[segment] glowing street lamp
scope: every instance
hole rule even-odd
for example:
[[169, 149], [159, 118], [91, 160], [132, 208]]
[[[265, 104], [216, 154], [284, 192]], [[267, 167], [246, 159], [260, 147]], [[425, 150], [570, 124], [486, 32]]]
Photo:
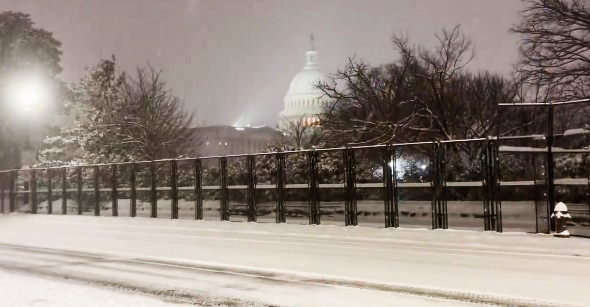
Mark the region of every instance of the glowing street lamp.
[[28, 112], [35, 107], [40, 104], [41, 96], [40, 90], [36, 87], [29, 85], [30, 86], [19, 88], [17, 91], [15, 99], [18, 104], [24, 111]]
[[35, 78], [25, 78], [13, 82], [9, 87], [9, 101], [14, 102], [12, 107], [15, 111], [22, 112], [20, 111], [30, 112], [42, 106], [43, 100], [47, 98], [47, 91], [43, 82]]

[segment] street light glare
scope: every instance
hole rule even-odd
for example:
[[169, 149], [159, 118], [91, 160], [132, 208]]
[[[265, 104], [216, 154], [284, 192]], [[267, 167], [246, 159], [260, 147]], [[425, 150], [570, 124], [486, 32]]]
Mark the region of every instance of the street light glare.
[[15, 111], [26, 112], [30, 112], [42, 106], [43, 100], [47, 98], [48, 93], [45, 84], [37, 78], [31, 77], [29, 78], [22, 78], [13, 81], [8, 88], [9, 94], [8, 98], [12, 103], [12, 107]]
[[28, 85], [17, 90], [16, 97], [16, 101], [23, 110], [28, 112], [33, 108], [39, 104], [41, 98], [40, 89], [32, 85]]

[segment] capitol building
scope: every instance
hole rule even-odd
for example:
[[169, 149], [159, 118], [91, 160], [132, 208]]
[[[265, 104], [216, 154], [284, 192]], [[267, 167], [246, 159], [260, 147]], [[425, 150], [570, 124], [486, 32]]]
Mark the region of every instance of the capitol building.
[[319, 116], [333, 100], [323, 94], [321, 90], [317, 88], [317, 84], [327, 84], [329, 80], [326, 74], [320, 71], [318, 67], [318, 53], [313, 46], [313, 35], [312, 37], [311, 50], [306, 52], [306, 62], [304, 68], [293, 77], [288, 90], [284, 98], [284, 109], [279, 114], [279, 129], [284, 130], [288, 127], [288, 122], [303, 118], [306, 125], [318, 124], [319, 120]]
[[301, 71], [294, 75], [284, 99], [284, 109], [279, 113], [278, 120], [279, 131], [267, 126], [253, 127], [211, 126], [195, 128], [194, 132], [198, 139], [203, 141], [199, 155], [204, 156], [230, 155], [241, 154], [251, 154], [263, 152], [266, 147], [278, 139], [280, 132], [288, 131], [289, 122], [303, 121], [304, 126], [319, 125], [319, 115], [333, 102], [331, 98], [324, 96], [321, 90], [317, 88], [317, 84], [326, 84], [329, 80], [328, 76], [319, 70], [318, 63], [318, 53], [313, 46], [313, 35], [310, 50], [305, 53], [306, 61]]

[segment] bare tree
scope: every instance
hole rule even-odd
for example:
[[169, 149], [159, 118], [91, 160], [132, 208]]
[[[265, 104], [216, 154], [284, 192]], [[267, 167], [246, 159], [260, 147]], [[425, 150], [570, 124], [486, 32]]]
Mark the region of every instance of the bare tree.
[[282, 135], [279, 141], [280, 145], [294, 146], [297, 149], [301, 149], [308, 148], [315, 145], [318, 145], [320, 136], [319, 131], [315, 123], [309, 124], [306, 120], [306, 115], [294, 118], [281, 118], [283, 128], [282, 129]]
[[[419, 134], [430, 130], [429, 113], [424, 104], [414, 96], [410, 87], [412, 76], [411, 72], [414, 61], [413, 57], [407, 56], [402, 59], [401, 64], [391, 64], [378, 67], [371, 67], [364, 63], [351, 58], [345, 68], [334, 74], [332, 84], [317, 84], [323, 93], [335, 101], [320, 119], [322, 132], [327, 143], [334, 146], [353, 144], [380, 144], [406, 140], [413, 134]], [[341, 89], [337, 84], [343, 84]]]
[[564, 98], [578, 96], [587, 96], [588, 86], [588, 79], [590, 75], [590, 8], [590, 2], [586, 0], [528, 0], [526, 9], [521, 12], [522, 21], [511, 30], [524, 36], [520, 50], [522, 59], [518, 68], [522, 74], [523, 78], [544, 84], [550, 84], [555, 87], [560, 87]]
[[[483, 137], [496, 133], [495, 128], [502, 117], [502, 109], [498, 108], [498, 103], [513, 101], [515, 94], [513, 84], [501, 76], [484, 73], [474, 75], [464, 71], [464, 67], [469, 63], [473, 56], [473, 49], [470, 42], [461, 32], [458, 26], [450, 30], [443, 30], [437, 37], [437, 47], [432, 51], [410, 45], [406, 37], [394, 36], [393, 43], [401, 57], [396, 63], [374, 67], [351, 59], [345, 69], [336, 73], [332, 84], [318, 85], [325, 95], [334, 98], [336, 102], [321, 119], [321, 125], [328, 142], [338, 145], [347, 144], [371, 144], [415, 141], [450, 140]], [[459, 142], [456, 146], [466, 146]], [[343, 85], [340, 90], [337, 84]]]

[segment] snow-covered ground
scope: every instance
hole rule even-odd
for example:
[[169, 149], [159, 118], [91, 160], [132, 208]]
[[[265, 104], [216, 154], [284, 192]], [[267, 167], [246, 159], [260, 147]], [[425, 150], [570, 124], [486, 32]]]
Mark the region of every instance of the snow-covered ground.
[[146, 293], [177, 289], [196, 296], [229, 297], [281, 306], [370, 306], [461, 305], [468, 301], [509, 305], [536, 306], [587, 305], [586, 289], [590, 281], [590, 240], [579, 238], [561, 239], [539, 234], [482, 232], [453, 230], [399, 229], [381, 229], [366, 227], [310, 226], [264, 223], [215, 222], [115, 217], [22, 215], [0, 215], [0, 266], [43, 275], [67, 277], [79, 281], [90, 280], [99, 284], [115, 284], [130, 288], [135, 287]]
[[177, 302], [166, 302], [158, 298], [151, 297], [128, 291], [101, 288], [92, 285], [45, 278], [19, 273], [14, 273], [0, 270], [0, 306], [21, 307], [29, 306], [44, 307], [54, 306], [57, 307], [125, 307], [129, 306], [142, 307], [171, 307], [194, 306]]

